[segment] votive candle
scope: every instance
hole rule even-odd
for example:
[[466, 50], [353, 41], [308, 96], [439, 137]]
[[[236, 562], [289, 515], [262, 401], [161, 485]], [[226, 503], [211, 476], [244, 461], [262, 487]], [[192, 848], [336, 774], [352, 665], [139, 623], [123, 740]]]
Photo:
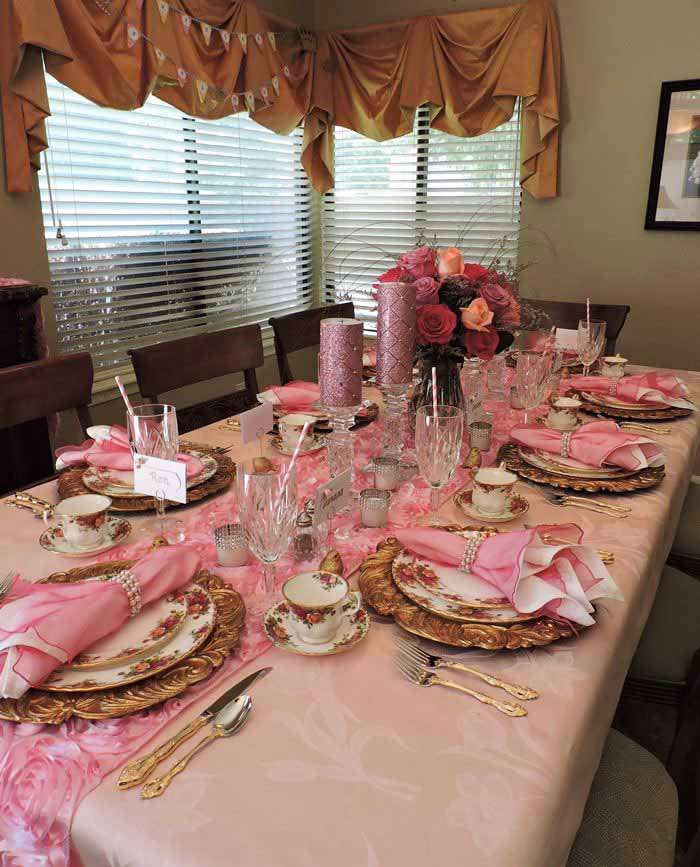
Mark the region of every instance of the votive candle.
[[362, 403], [362, 379], [363, 325], [361, 321], [349, 318], [329, 318], [321, 321], [320, 330], [319, 371], [320, 401], [327, 407], [356, 407]]
[[411, 384], [414, 361], [416, 320], [416, 294], [414, 286], [409, 283], [382, 283], [377, 291], [377, 369], [376, 379], [379, 386]]

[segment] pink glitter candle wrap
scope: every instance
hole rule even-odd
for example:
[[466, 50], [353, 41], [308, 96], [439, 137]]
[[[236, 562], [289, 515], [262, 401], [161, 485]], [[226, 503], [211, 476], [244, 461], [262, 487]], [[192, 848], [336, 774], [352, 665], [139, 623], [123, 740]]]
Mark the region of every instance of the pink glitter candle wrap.
[[382, 385], [403, 385], [411, 382], [414, 361], [416, 320], [416, 291], [411, 283], [383, 283], [378, 291], [377, 332], [377, 384]]
[[363, 324], [359, 320], [347, 318], [331, 318], [320, 321], [320, 332], [319, 380], [321, 404], [331, 407], [358, 407], [362, 401], [362, 378]]

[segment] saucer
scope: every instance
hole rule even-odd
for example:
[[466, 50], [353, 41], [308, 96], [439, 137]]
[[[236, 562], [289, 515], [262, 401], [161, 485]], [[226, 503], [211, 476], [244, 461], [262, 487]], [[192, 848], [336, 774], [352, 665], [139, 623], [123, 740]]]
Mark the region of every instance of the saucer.
[[[288, 603], [281, 601], [270, 608], [263, 618], [263, 630], [270, 641], [279, 648], [295, 653], [308, 656], [321, 656], [337, 654], [351, 649], [367, 635], [370, 625], [370, 621], [366, 611], [360, 606], [356, 611], [342, 616], [337, 633], [330, 641], [314, 645], [306, 643], [299, 638], [291, 621]], [[343, 608], [351, 609], [355, 607], [355, 601], [347, 601]], [[351, 595], [359, 597], [358, 591], [351, 591]]]
[[[313, 453], [325, 447], [327, 443], [326, 436], [315, 434], [306, 441], [309, 443], [308, 447], [303, 447], [299, 454], [302, 455]], [[295, 449], [289, 449], [285, 447], [280, 436], [274, 436], [271, 440], [271, 446], [282, 455], [289, 456], [293, 455]]]
[[79, 547], [67, 541], [63, 535], [63, 530], [59, 527], [52, 527], [45, 530], [39, 538], [40, 545], [49, 552], [71, 557], [78, 557], [91, 555], [109, 550], [125, 542], [131, 531], [131, 523], [125, 519], [115, 516], [107, 516], [104, 540], [96, 546], [89, 548]]
[[522, 496], [515, 494], [511, 497], [510, 508], [503, 512], [497, 515], [486, 514], [478, 510], [476, 506], [472, 503], [472, 490], [459, 491], [454, 496], [454, 502], [466, 515], [473, 519], [490, 523], [503, 523], [511, 521], [521, 517], [529, 510], [529, 502]]

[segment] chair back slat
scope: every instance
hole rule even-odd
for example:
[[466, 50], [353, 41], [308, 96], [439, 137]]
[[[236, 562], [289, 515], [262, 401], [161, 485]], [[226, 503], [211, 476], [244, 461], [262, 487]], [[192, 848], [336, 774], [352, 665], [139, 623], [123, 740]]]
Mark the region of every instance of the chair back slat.
[[320, 344], [320, 322], [326, 318], [354, 318], [354, 304], [350, 301], [301, 311], [280, 317], [273, 317], [268, 320], [273, 329], [275, 349], [281, 383], [284, 384], [294, 379], [288, 357], [290, 353]]
[[[523, 302], [546, 313], [554, 326], [577, 330], [579, 320], [586, 318], [586, 304], [581, 302], [574, 302], [539, 299], [528, 299], [522, 298]], [[616, 341], [624, 325], [631, 308], [627, 305], [601, 304], [590, 304], [590, 315], [592, 319], [602, 320], [606, 322], [606, 338], [605, 355], [614, 354]]]

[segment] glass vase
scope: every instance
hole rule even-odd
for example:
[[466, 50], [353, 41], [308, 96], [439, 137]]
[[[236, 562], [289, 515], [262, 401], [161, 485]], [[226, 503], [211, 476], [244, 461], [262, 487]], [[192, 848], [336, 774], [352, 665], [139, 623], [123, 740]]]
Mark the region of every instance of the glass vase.
[[421, 361], [419, 371], [419, 380], [415, 388], [411, 403], [411, 414], [413, 418], [420, 407], [433, 403], [432, 366], [436, 367], [437, 404], [443, 406], [453, 406], [465, 410], [465, 405], [460, 378], [462, 361], [449, 357], [441, 357], [437, 359], [427, 359]]

